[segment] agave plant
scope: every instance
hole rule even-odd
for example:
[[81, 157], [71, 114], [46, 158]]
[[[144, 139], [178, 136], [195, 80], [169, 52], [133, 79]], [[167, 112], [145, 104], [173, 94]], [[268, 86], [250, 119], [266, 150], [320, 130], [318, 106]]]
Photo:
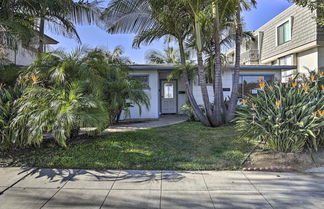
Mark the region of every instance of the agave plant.
[[297, 152], [302, 150], [307, 147], [316, 150], [323, 139], [322, 136], [324, 132], [324, 92], [322, 84], [324, 78], [322, 73], [317, 75], [312, 74], [308, 77], [298, 75], [287, 83], [276, 82], [267, 84], [265, 81], [260, 80], [260, 90], [257, 96], [249, 96], [241, 101], [243, 105], [238, 109], [235, 120], [236, 124], [236, 128], [241, 131], [243, 135], [263, 141], [272, 149], [276, 151], [289, 152]]

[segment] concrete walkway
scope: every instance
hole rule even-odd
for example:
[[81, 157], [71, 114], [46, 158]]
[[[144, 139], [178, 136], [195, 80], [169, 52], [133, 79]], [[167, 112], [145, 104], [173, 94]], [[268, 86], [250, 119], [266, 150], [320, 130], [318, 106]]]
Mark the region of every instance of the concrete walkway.
[[187, 117], [179, 115], [165, 115], [167, 116], [162, 116], [160, 119], [156, 120], [146, 121], [131, 123], [121, 123], [110, 127], [106, 130], [104, 131], [111, 132], [123, 132], [139, 130], [143, 129], [154, 128], [172, 125], [184, 122], [187, 120]]
[[108, 170], [104, 171], [78, 170], [41, 169], [37, 170], [17, 168], [0, 168], [0, 191], [4, 192], [0, 196], [0, 209], [9, 209], [69, 208], [82, 209], [116, 208], [135, 209], [144, 209], [157, 208], [173, 209], [192, 208], [196, 209], [235, 208], [324, 208], [324, 173], [305, 174], [297, 173], [271, 173], [234, 171], [234, 172], [223, 171], [219, 172], [213, 171], [198, 171], [194, 172], [178, 171], [130, 171]]

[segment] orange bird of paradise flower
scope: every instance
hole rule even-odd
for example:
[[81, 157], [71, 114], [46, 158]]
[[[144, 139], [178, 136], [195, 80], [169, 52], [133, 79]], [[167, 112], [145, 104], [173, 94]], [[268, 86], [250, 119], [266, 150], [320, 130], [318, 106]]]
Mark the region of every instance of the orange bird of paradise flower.
[[34, 84], [38, 82], [38, 77], [34, 75], [32, 75], [31, 78]]
[[243, 99], [242, 102], [243, 105], [246, 105], [247, 104], [247, 100], [245, 99]]
[[281, 101], [277, 100], [276, 102], [276, 106], [279, 107], [281, 106]]
[[265, 82], [261, 82], [259, 85], [260, 88], [263, 89], [265, 88]]
[[295, 82], [291, 83], [292, 88], [293, 87], [295, 87], [299, 84], [296, 82]]
[[324, 110], [318, 110], [318, 112], [317, 112], [319, 116], [324, 116]]
[[316, 79], [317, 78], [313, 75], [310, 76], [311, 81], [315, 81]]

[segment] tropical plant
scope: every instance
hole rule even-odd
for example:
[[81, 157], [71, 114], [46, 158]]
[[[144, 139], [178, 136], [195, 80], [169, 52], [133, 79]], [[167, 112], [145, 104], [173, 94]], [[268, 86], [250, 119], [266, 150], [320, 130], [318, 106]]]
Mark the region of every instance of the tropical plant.
[[249, 96], [241, 101], [243, 105], [237, 110], [237, 116], [234, 120], [236, 124], [237, 129], [241, 131], [244, 136], [248, 136], [254, 139], [264, 141], [269, 148], [276, 151], [289, 152], [298, 152], [305, 148], [309, 148], [313, 150], [317, 150], [320, 143], [323, 142], [324, 124], [324, 73], [317, 75], [313, 74], [308, 78], [298, 75], [287, 83], [282, 83], [279, 81], [272, 83], [267, 83], [260, 79], [260, 90], [257, 96]]
[[163, 64], [176, 64], [180, 63], [180, 57], [179, 50], [173, 47], [165, 47], [163, 51], [155, 50], [151, 50], [147, 52], [145, 57], [148, 63]]
[[[228, 21], [242, 16], [239, 12], [243, 9], [248, 9], [255, 4], [254, 0], [250, 1], [232, 0], [184, 0], [178, 1], [174, 0], [170, 1], [134, 0], [112, 0], [103, 14], [107, 21], [107, 28], [109, 32], [116, 33], [120, 32], [125, 33], [136, 33], [137, 35], [133, 42], [134, 46], [138, 46], [142, 43], [149, 43], [164, 36], [171, 36], [175, 38], [179, 44], [180, 58], [183, 71], [182, 75], [186, 85], [186, 92], [189, 101], [196, 115], [202, 123], [208, 126], [218, 126], [223, 124], [229, 120], [227, 115], [232, 115], [226, 112], [234, 112], [236, 105], [237, 98], [234, 93], [228, 109], [226, 107], [223, 94], [222, 81], [222, 69], [221, 56], [222, 32], [229, 27]], [[195, 41], [194, 47], [197, 53], [198, 69], [198, 77], [206, 113], [202, 112], [193, 95], [191, 90], [192, 82], [189, 77], [186, 65], [185, 49], [184, 43], [190, 39]], [[210, 70], [213, 74], [214, 102], [210, 103], [206, 80], [206, 70], [204, 66], [203, 58], [206, 51], [206, 46], [211, 46], [213, 53], [213, 63], [214, 70]], [[239, 21], [236, 28], [237, 37], [242, 36], [241, 25]], [[235, 72], [236, 78], [239, 71], [238, 65]], [[240, 39], [236, 39], [238, 43], [236, 47], [240, 47]], [[239, 82], [234, 82], [232, 86], [237, 86]], [[240, 63], [239, 58], [236, 63]], [[233, 92], [237, 91], [236, 87]], [[237, 57], [241, 56], [238, 53]]]
[[17, 140], [17, 138], [14, 134], [14, 132], [10, 125], [13, 119], [16, 116], [17, 112], [16, 100], [20, 98], [22, 94], [22, 90], [19, 86], [5, 88], [0, 86], [0, 145], [4, 145], [7, 146], [11, 144], [13, 142]]
[[66, 146], [66, 140], [78, 132], [74, 132], [81, 127], [97, 127], [97, 130], [102, 130], [108, 125], [107, 112], [107, 108], [104, 102], [100, 101], [97, 97], [85, 94], [79, 83], [65, 83], [63, 87], [47, 88], [43, 87], [35, 82], [32, 86], [26, 88], [22, 97], [17, 101], [18, 109], [17, 114], [10, 126], [14, 133], [14, 135], [18, 140], [14, 141], [15, 145], [21, 146], [32, 145], [39, 145], [43, 142], [45, 134], [50, 134], [59, 145]]
[[82, 0], [75, 1], [71, 0], [58, 0], [54, 1], [50, 0], [41, 0], [43, 1], [35, 0], [0, 0], [0, 20], [1, 42], [6, 42], [7, 44], [9, 39], [15, 42], [20, 41], [27, 46], [33, 37], [37, 37], [38, 45], [38, 51], [39, 53], [43, 52], [44, 44], [45, 23], [48, 23], [46, 28], [66, 37], [73, 38], [80, 42], [80, 38], [76, 30], [75, 25], [80, 24], [96, 24], [100, 26], [100, 18], [99, 20], [100, 12], [99, 3], [97, 0], [90, 2]]
[[7, 65], [1, 66], [0, 64], [0, 86], [4, 87], [7, 86], [14, 86], [19, 75], [19, 74], [23, 68], [13, 65]]
[[155, 40], [159, 39], [166, 36], [169, 37], [171, 36], [178, 42], [180, 55], [180, 60], [182, 67], [180, 68], [183, 72], [181, 74], [185, 82], [187, 96], [190, 103], [193, 108], [196, 115], [203, 124], [210, 125], [204, 114], [199, 107], [193, 95], [192, 88], [191, 89], [193, 80], [189, 78], [186, 56], [185, 41], [192, 31], [192, 18], [184, 8], [183, 4], [179, 1], [162, 0], [158, 1], [152, 0], [111, 0], [109, 3], [103, 14], [103, 18], [107, 23], [107, 31], [113, 33], [135, 33], [136, 37], [133, 41], [133, 46], [137, 47], [143, 44], [148, 44]]

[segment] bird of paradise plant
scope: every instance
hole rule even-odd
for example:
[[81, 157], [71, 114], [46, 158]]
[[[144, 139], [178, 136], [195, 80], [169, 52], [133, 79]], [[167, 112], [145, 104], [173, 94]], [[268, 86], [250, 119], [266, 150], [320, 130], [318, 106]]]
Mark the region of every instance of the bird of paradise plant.
[[[259, 91], [256, 96], [251, 95], [246, 98], [249, 102], [248, 106], [242, 105], [236, 113], [236, 117], [234, 120], [237, 129], [245, 136], [264, 141], [269, 148], [276, 151], [289, 152], [297, 152], [309, 147], [314, 150], [318, 149], [320, 143], [324, 143], [324, 110], [324, 91], [322, 91], [323, 79], [318, 75], [313, 76], [318, 79], [311, 83], [308, 82], [314, 78], [299, 75], [291, 79], [288, 84], [283, 83], [276, 81], [267, 85], [273, 88], [265, 88], [264, 91]], [[297, 88], [299, 82], [301, 82], [301, 88]]]

